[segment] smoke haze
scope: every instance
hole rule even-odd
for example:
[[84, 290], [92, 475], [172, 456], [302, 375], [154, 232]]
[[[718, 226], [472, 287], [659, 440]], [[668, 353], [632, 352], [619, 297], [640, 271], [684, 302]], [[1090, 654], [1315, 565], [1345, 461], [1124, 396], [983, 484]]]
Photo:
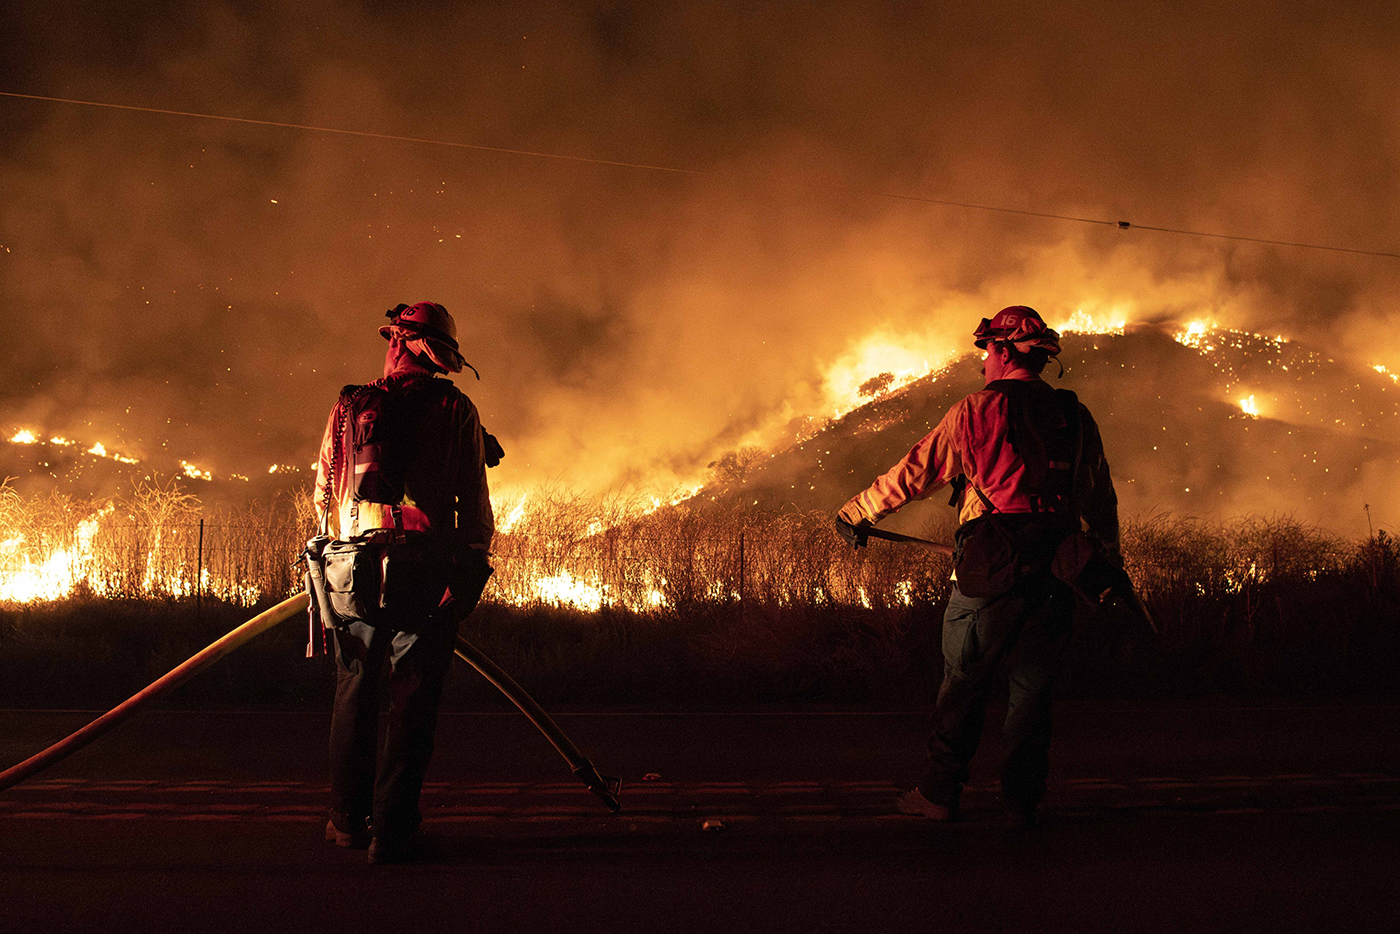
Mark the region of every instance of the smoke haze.
[[890, 354], [933, 364], [965, 348], [977, 320], [1010, 303], [1031, 303], [1055, 323], [1078, 311], [1135, 321], [1203, 319], [1309, 342], [1361, 365], [1400, 367], [1400, 260], [1103, 227], [890, 199], [891, 193], [1109, 220], [1395, 252], [1400, 199], [1400, 19], [1393, 4], [1180, 5], [888, 4], [363, 4], [326, 2], [127, 5], [11, 3], [2, 16], [0, 90], [436, 139], [694, 170], [683, 174], [0, 97], [0, 291], [11, 336], [0, 349], [0, 431], [26, 425], [151, 456], [187, 457], [222, 474], [309, 463], [338, 387], [380, 374], [382, 310], [402, 301], [439, 300], [456, 316], [464, 352], [484, 379], [457, 378], [509, 452], [492, 482], [661, 487], [703, 476], [705, 463], [741, 443], [778, 444], [793, 417], [830, 414], [835, 370], [880, 372]]

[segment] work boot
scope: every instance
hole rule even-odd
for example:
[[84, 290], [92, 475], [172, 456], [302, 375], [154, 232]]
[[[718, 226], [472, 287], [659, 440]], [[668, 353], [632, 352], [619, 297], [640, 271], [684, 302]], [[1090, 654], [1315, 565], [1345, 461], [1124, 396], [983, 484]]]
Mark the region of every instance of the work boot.
[[371, 845], [371, 836], [367, 818], [355, 819], [332, 811], [325, 830], [325, 839], [341, 848], [364, 849]]
[[390, 836], [375, 836], [369, 844], [367, 859], [370, 864], [392, 864], [412, 861], [420, 855], [421, 839], [418, 833], [414, 832], [405, 836], [398, 835]]
[[944, 805], [936, 804], [928, 800], [917, 787], [900, 795], [897, 799], [897, 808], [901, 813], [920, 816], [936, 821], [945, 822], [953, 820], [955, 816], [954, 808]]

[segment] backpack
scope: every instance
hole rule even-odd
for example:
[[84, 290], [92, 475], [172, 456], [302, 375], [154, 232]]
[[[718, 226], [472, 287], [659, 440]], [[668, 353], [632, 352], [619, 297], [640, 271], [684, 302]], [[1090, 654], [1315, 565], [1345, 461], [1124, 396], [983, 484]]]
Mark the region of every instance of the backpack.
[[[455, 573], [451, 552], [425, 535], [404, 531], [402, 520], [406, 472], [413, 459], [419, 422], [425, 409], [419, 392], [438, 388], [430, 377], [384, 379], [362, 386], [345, 386], [337, 404], [336, 437], [326, 492], [319, 559], [321, 582], [315, 581], [318, 568], [309, 568], [309, 579], [324, 586], [326, 601], [321, 614], [329, 616], [332, 629], [359, 621], [371, 626], [413, 631], [427, 622], [440, 605]], [[340, 470], [350, 471], [352, 505], [350, 530], [341, 530], [342, 539], [328, 539], [328, 520]], [[360, 534], [360, 503], [388, 504], [395, 527]]]
[[993, 597], [1007, 592], [1029, 577], [1050, 570], [1059, 545], [1074, 532], [1072, 508], [1073, 479], [1079, 457], [1080, 435], [1079, 402], [1074, 392], [1016, 380], [997, 380], [985, 387], [1004, 394], [1008, 405], [1008, 441], [1025, 465], [1027, 480], [1038, 508], [1036, 512], [1010, 515], [999, 512], [989, 498], [964, 475], [955, 482], [951, 504], [956, 505], [968, 487], [983, 501], [987, 512], [961, 525], [956, 532], [954, 563], [959, 591], [968, 597]]

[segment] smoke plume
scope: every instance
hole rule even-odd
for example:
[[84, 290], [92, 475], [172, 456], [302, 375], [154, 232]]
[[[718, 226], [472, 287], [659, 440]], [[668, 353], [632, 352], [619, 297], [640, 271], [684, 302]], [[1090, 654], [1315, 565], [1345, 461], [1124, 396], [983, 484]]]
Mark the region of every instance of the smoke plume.
[[121, 5], [15, 3], [4, 12], [0, 90], [362, 131], [690, 170], [684, 173], [0, 97], [0, 290], [12, 336], [0, 349], [2, 421], [243, 473], [310, 461], [338, 387], [379, 375], [381, 313], [398, 302], [441, 301], [456, 317], [465, 353], [483, 380], [458, 380], [508, 450], [496, 483], [661, 487], [703, 478], [706, 463], [741, 444], [780, 445], [793, 418], [831, 414], [837, 372], [873, 377], [895, 358], [931, 365], [967, 349], [974, 324], [1005, 304], [1030, 303], [1055, 322], [1076, 313], [1143, 321], [1200, 319], [1309, 342], [1360, 364], [1400, 367], [1396, 306], [1400, 260], [1086, 224], [888, 198], [892, 194], [1163, 227], [1395, 252], [1400, 188], [1400, 24], [1392, 5], [1057, 4], [359, 3], [314, 2]]

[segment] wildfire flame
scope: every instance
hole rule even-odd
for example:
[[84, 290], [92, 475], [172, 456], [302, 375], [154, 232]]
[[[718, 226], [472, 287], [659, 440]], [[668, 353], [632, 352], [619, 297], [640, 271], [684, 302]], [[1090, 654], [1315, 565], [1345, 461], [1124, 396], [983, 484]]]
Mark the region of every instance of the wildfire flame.
[[838, 418], [876, 398], [891, 393], [942, 367], [958, 354], [953, 348], [911, 347], [908, 341], [875, 334], [850, 351], [828, 369], [823, 382], [823, 390], [831, 417]]
[[1259, 417], [1260, 413], [1254, 394], [1238, 399], [1238, 403], [1243, 413], [1251, 417]]
[[496, 528], [499, 533], [508, 534], [517, 526], [524, 517], [528, 493], [520, 493], [518, 499], [504, 517], [497, 520]]
[[185, 476], [194, 479], [200, 479], [208, 481], [212, 479], [212, 475], [210, 471], [202, 470], [196, 466], [184, 460], [180, 460], [180, 465]]
[[[133, 465], [138, 463], [138, 459], [115, 452], [109, 453], [106, 447], [100, 442], [95, 442], [92, 446], [85, 449], [84, 453], [97, 457], [109, 457], [117, 462]], [[40, 436], [30, 429], [21, 429], [8, 439], [11, 444], [32, 445], [41, 443]], [[61, 447], [71, 447], [81, 444], [75, 440], [60, 436], [51, 436], [45, 443]]]
[[1197, 350], [1212, 351], [1216, 348], [1209, 340], [1209, 335], [1216, 329], [1213, 323], [1203, 320], [1195, 320], [1188, 323], [1185, 328], [1177, 332], [1174, 337], [1179, 343]]
[[46, 551], [27, 548], [26, 535], [14, 535], [0, 543], [0, 601], [28, 603], [43, 600], [60, 599], [71, 594], [79, 583], [88, 579], [94, 559], [93, 539], [101, 519], [113, 510], [109, 505], [104, 511], [79, 523], [71, 547], [50, 549]]
[[1116, 309], [1103, 314], [1086, 313], [1082, 308], [1054, 328], [1062, 333], [1079, 333], [1095, 335], [1120, 335], [1124, 333], [1128, 322], [1127, 317]]
[[590, 611], [600, 610], [605, 601], [607, 586], [588, 583], [576, 579], [567, 571], [562, 571], [557, 575], [538, 579], [533, 583], [541, 600], [557, 605], [567, 605]]

